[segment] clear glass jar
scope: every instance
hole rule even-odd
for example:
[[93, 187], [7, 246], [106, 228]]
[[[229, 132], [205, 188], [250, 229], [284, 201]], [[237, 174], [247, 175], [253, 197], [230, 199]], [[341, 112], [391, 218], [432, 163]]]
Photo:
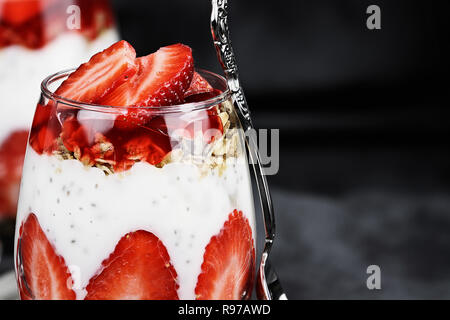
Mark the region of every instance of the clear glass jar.
[[54, 95], [53, 91], [71, 72], [63, 72], [52, 76], [43, 82], [41, 98], [36, 110], [27, 150], [21, 187], [16, 229], [16, 267], [18, 283], [22, 299], [249, 299], [252, 291], [255, 267], [255, 218], [250, 176], [243, 133], [231, 100], [225, 79], [210, 72], [197, 70], [221, 94], [205, 100], [176, 106], [135, 108], [146, 120], [144, 125], [126, 126], [118, 116], [128, 112], [128, 108], [81, 104]]

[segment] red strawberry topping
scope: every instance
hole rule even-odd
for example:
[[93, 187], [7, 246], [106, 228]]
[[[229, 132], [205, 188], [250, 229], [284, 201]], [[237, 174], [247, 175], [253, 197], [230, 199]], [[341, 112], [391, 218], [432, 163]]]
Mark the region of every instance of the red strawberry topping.
[[28, 136], [28, 131], [16, 131], [11, 134], [3, 143], [0, 147], [0, 218], [2, 215], [15, 216], [17, 209], [17, 204], [19, 192], [19, 187], [25, 153], [26, 144]]
[[[114, 20], [109, 0], [4, 0], [0, 0], [0, 48], [11, 45], [21, 45], [31, 49], [36, 49], [41, 48], [61, 34], [67, 32], [78, 32], [90, 40], [96, 39], [102, 31], [114, 25]], [[81, 10], [82, 14], [81, 25], [79, 29], [68, 28], [67, 22], [69, 16], [67, 12], [68, 7], [75, 3]]]
[[233, 300], [248, 299], [251, 294], [254, 274], [255, 252], [251, 228], [247, 219], [243, 216], [242, 212], [234, 211], [229, 217], [219, 234], [211, 238], [209, 243], [205, 250], [204, 258], [202, 266], [202, 272], [199, 276], [195, 292], [198, 300]]
[[135, 74], [137, 70], [135, 63], [136, 54], [134, 49], [127, 41], [119, 41], [102, 52], [95, 55], [86, 63], [82, 65], [65, 80], [57, 90], [55, 94], [69, 99], [86, 103], [93, 103], [98, 101], [110, 91], [119, 86]]
[[[155, 165], [159, 164], [178, 143], [179, 134], [186, 138], [191, 139], [201, 133], [205, 135], [205, 141], [209, 143], [223, 134], [223, 125], [218, 115], [217, 107], [189, 112], [159, 113], [153, 110], [176, 104], [180, 104], [190, 101], [203, 101], [220, 94], [219, 90], [213, 89], [199, 73], [194, 74], [192, 51], [188, 46], [177, 44], [159, 49], [156, 53], [136, 59], [134, 49], [124, 40], [96, 55], [69, 77], [55, 93], [73, 99], [110, 106], [104, 117], [99, 117], [98, 112], [72, 108], [61, 103], [57, 105], [51, 102], [44, 106], [41, 101], [37, 108], [30, 137], [30, 144], [37, 153], [51, 153], [55, 150], [63, 154], [68, 153], [88, 166], [96, 165], [108, 172], [119, 172], [127, 170], [137, 162], [145, 162]], [[191, 95], [186, 98], [186, 92]]]
[[185, 98], [190, 96], [192, 95], [211, 92], [215, 89], [199, 74], [200, 73], [195, 72], [190, 86], [186, 92], [185, 93]]
[[21, 298], [25, 300], [74, 300], [76, 297], [74, 291], [69, 287], [72, 283], [70, 273], [63, 258], [57, 255], [53, 247], [48, 240], [41, 228], [37, 218], [34, 214], [30, 214], [22, 226], [18, 245], [20, 257], [18, 261], [22, 263], [23, 273], [18, 279]]
[[102, 263], [103, 269], [100, 274], [92, 278], [86, 288], [87, 292], [86, 300], [178, 300], [177, 287], [177, 274], [170, 262], [170, 258], [164, 245], [156, 236], [151, 233], [142, 230], [125, 235], [119, 242], [111, 256]]
[[201, 102], [209, 100], [214, 98], [223, 93], [221, 91], [217, 89], [213, 89], [212, 91], [195, 94], [188, 96], [185, 98], [185, 102], [188, 103]]
[[55, 2], [55, 0], [29, 0], [25, 1], [21, 0], [5, 0], [4, 3], [0, 4], [0, 10], [1, 18], [8, 23], [15, 25], [19, 25], [25, 22], [33, 17], [37, 15], [43, 10], [51, 4]]
[[[189, 88], [194, 72], [194, 66], [191, 47], [180, 44], [176, 44], [159, 49], [156, 53], [136, 59], [139, 69], [136, 75], [130, 80], [108, 94], [105, 98], [100, 101], [101, 104], [115, 106], [134, 106], [138, 107], [149, 106], [166, 106], [183, 103], [185, 91]], [[130, 129], [149, 120], [150, 116], [150, 111], [143, 109], [133, 108], [124, 115], [119, 116], [117, 120], [122, 124], [124, 121], [128, 122]]]

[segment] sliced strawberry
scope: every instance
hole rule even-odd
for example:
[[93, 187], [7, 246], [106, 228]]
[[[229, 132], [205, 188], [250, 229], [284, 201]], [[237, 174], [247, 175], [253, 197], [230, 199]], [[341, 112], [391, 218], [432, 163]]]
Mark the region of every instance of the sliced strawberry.
[[80, 7], [83, 14], [83, 18], [81, 21], [81, 31], [87, 38], [91, 40], [95, 40], [100, 33], [104, 30], [110, 27], [114, 24], [114, 19], [112, 10], [109, 0], [77, 0], [77, 3]]
[[35, 151], [40, 154], [45, 153], [50, 153], [56, 149], [57, 141], [57, 134], [51, 127], [47, 126], [43, 126], [37, 130], [33, 130], [30, 136], [30, 144]]
[[216, 89], [211, 90], [213, 91], [201, 93], [191, 95], [186, 97], [185, 100], [186, 103], [201, 102], [209, 100], [214, 98], [222, 94], [222, 91]]
[[152, 114], [151, 110], [143, 108], [135, 107], [128, 107], [124, 112], [124, 114], [117, 115], [115, 122], [115, 127], [122, 130], [131, 130], [136, 128], [146, 123], [152, 119]]
[[214, 89], [208, 82], [208, 81], [203, 78], [199, 73], [195, 72], [190, 86], [188, 89], [185, 93], [185, 98], [186, 98], [193, 95], [211, 92], [215, 90]]
[[135, 63], [136, 54], [134, 49], [127, 41], [120, 41], [105, 50], [93, 56], [90, 61], [82, 65], [65, 80], [57, 90], [55, 94], [69, 99], [86, 103], [92, 103], [97, 101], [103, 97], [110, 91], [119, 86], [135, 74], [137, 70]]
[[219, 138], [223, 133], [223, 125], [216, 108], [212, 108], [208, 110], [202, 110], [194, 111], [184, 114], [182, 118], [176, 114], [173, 116], [169, 115], [165, 116], [165, 121], [168, 125], [168, 131], [170, 136], [182, 135], [185, 139], [193, 139], [201, 134], [206, 143], [210, 143], [215, 139]]
[[184, 93], [188, 88], [192, 80], [194, 70], [193, 63], [192, 50], [187, 46], [180, 44], [173, 45], [161, 48], [155, 53], [148, 56], [136, 59], [139, 70], [134, 78], [115, 92], [113, 91], [102, 100], [102, 104], [117, 106], [166, 106], [183, 102]]
[[14, 33], [8, 28], [0, 24], [0, 48], [2, 48], [8, 46], [13, 43], [14, 43]]
[[42, 125], [46, 125], [51, 122], [57, 117], [56, 112], [57, 110], [56, 103], [53, 102], [53, 100], [49, 100], [49, 102], [45, 105], [38, 103], [34, 116], [32, 126], [34, 128]]
[[[165, 143], [166, 141], [161, 141], [163, 136], [161, 136], [159, 140], [157, 134], [149, 134], [137, 137], [136, 137], [127, 142], [124, 146], [126, 153], [126, 157], [128, 160], [139, 161], [146, 161], [153, 165], [159, 164], [170, 150], [170, 141], [167, 141], [169, 143]], [[157, 143], [160, 142], [160, 145]]]
[[102, 263], [103, 269], [100, 274], [92, 278], [86, 288], [87, 292], [86, 300], [177, 300], [177, 274], [170, 262], [170, 258], [164, 245], [156, 236], [151, 233], [141, 230], [126, 235], [120, 240], [112, 254]]
[[69, 287], [72, 283], [70, 273], [63, 258], [57, 255], [40, 226], [37, 217], [31, 213], [23, 224], [18, 246], [20, 255], [19, 262], [22, 264], [23, 274], [19, 276], [19, 287], [21, 299], [48, 300], [74, 300], [76, 297], [74, 291]]
[[[156, 53], [136, 59], [139, 70], [133, 78], [107, 95], [100, 103], [105, 105], [118, 106], [134, 106], [138, 107], [149, 106], [166, 106], [183, 103], [184, 101], [184, 93], [188, 89], [193, 77], [194, 69], [192, 50], [187, 46], [180, 44], [176, 44], [159, 49]], [[117, 119], [120, 127], [126, 128], [127, 125], [122, 122], [129, 122], [129, 127], [133, 128], [146, 122], [151, 116], [149, 111], [144, 109], [134, 108], [124, 115], [120, 115]]]
[[251, 294], [254, 274], [255, 252], [251, 228], [247, 219], [243, 216], [242, 212], [235, 211], [229, 217], [229, 218], [218, 235], [212, 237], [205, 251], [202, 267], [202, 272], [199, 276], [195, 291], [198, 300], [229, 300], [248, 299]]
[[10, 24], [15, 25], [19, 25], [25, 22], [33, 17], [37, 15], [44, 10], [50, 5], [57, 0], [29, 0], [25, 1], [21, 0], [5, 0], [0, 6], [1, 19]]
[[20, 181], [28, 136], [28, 132], [24, 130], [25, 131], [15, 131], [6, 139], [0, 147], [0, 217], [3, 215], [10, 216], [14, 216], [16, 215]]
[[81, 149], [79, 148], [84, 148], [89, 146], [89, 142], [87, 136], [87, 130], [90, 129], [80, 125], [80, 124], [75, 116], [69, 116], [64, 122], [62, 128], [62, 132], [61, 137], [65, 147], [71, 152], [75, 152], [76, 148]]

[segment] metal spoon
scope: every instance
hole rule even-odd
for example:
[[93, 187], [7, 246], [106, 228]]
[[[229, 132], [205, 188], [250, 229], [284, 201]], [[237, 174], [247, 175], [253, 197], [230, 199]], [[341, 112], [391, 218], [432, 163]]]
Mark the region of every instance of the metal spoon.
[[[255, 173], [256, 181], [262, 208], [265, 227], [265, 242], [258, 272], [256, 290], [258, 299], [265, 300], [283, 300], [287, 298], [282, 288], [278, 277], [275, 271], [269, 262], [269, 254], [274, 240], [275, 232], [275, 222], [272, 202], [267, 180], [264, 174], [261, 162], [255, 135], [251, 134], [246, 134], [250, 158]], [[238, 112], [239, 117], [245, 133], [255, 130], [250, 115], [250, 111], [242, 88], [239, 81], [237, 65], [231, 43], [228, 25], [228, 0], [212, 0], [211, 30], [215, 47], [217, 51], [218, 57], [223, 69], [230, 89], [232, 93], [232, 100]]]

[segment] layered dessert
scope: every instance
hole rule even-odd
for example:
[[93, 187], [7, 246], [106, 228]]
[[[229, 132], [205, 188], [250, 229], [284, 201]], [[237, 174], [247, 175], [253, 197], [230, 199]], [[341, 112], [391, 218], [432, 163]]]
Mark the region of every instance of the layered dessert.
[[72, 73], [59, 73], [44, 81], [42, 97], [37, 107], [27, 148], [27, 154], [23, 172], [16, 229], [16, 263], [18, 286], [23, 299], [249, 299], [252, 290], [255, 265], [255, 223], [251, 184], [242, 131], [224, 79], [207, 71], [195, 70], [192, 49], [182, 44], [167, 46], [148, 56], [136, 58], [136, 53], [129, 43], [121, 41], [96, 55]]
[[49, 74], [78, 65], [95, 53], [113, 44], [118, 37], [114, 27], [113, 15], [108, 0], [0, 0], [0, 95], [2, 99], [0, 122], [0, 220], [5, 217], [14, 217], [17, 210], [17, 199], [21, 172], [29, 129], [33, 115], [33, 109], [39, 96], [40, 82]]

